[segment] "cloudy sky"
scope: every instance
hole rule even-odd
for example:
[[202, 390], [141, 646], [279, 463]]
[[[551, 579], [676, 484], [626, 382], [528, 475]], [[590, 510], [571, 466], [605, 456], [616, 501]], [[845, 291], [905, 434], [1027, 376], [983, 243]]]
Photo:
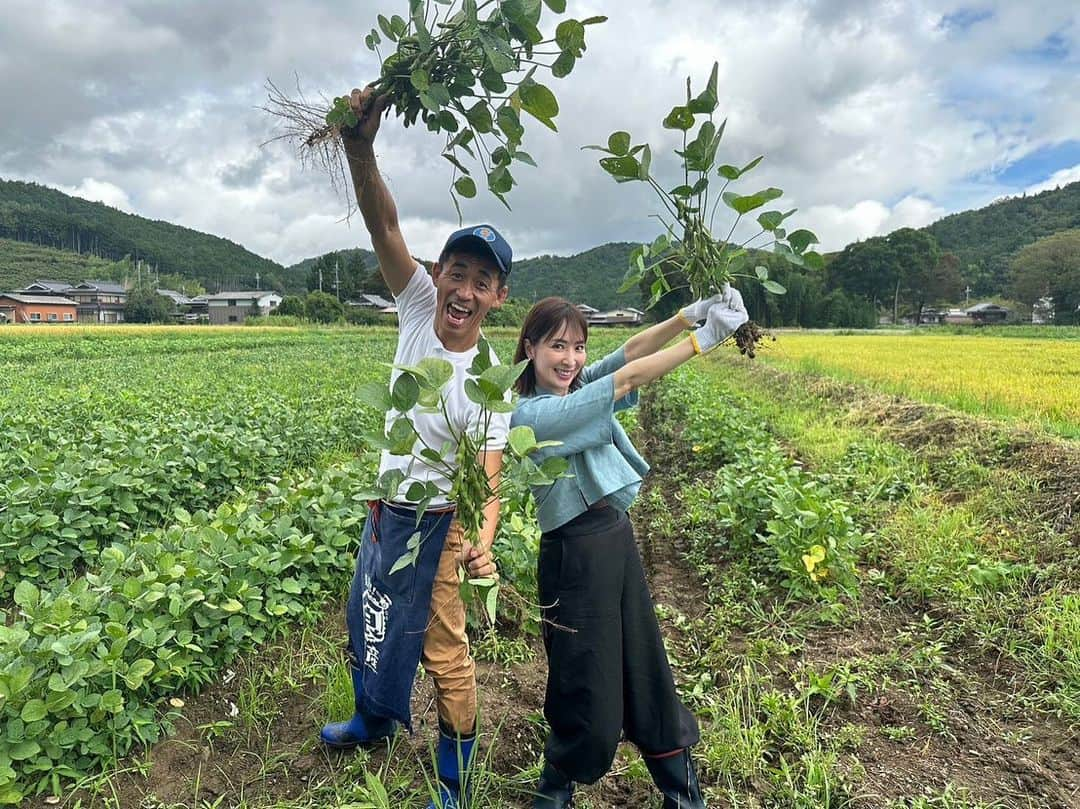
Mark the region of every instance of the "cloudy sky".
[[[1074, 0], [974, 2], [719, 2], [708, 0], [568, 0], [568, 16], [607, 14], [609, 22], [589, 29], [588, 52], [568, 79], [547, 81], [559, 98], [558, 136], [526, 117], [525, 147], [540, 167], [516, 169], [511, 214], [485, 194], [464, 204], [465, 221], [493, 221], [510, 239], [518, 256], [573, 253], [608, 241], [652, 238], [656, 203], [641, 184], [617, 186], [596, 166], [597, 153], [579, 150], [622, 128], [651, 143], [658, 172], [672, 166], [673, 135], [659, 125], [669, 108], [682, 100], [686, 75], [702, 84], [714, 60], [719, 62], [720, 115], [729, 119], [720, 158], [737, 165], [763, 153], [767, 158], [737, 190], [747, 193], [770, 184], [783, 188], [798, 225], [817, 231], [825, 251], [906, 225], [917, 226], [1000, 197], [1080, 180], [1080, 15]], [[261, 145], [275, 134], [274, 121], [262, 110], [268, 79], [287, 89], [300, 85], [308, 97], [340, 94], [378, 74], [378, 60], [362, 43], [377, 14], [407, 13], [408, 0], [309, 0], [301, 2], [118, 0], [4, 0], [0, 5], [0, 177], [34, 181], [143, 215], [227, 237], [284, 265], [337, 248], [369, 245], [361, 221], [342, 222], [345, 204], [330, 188], [326, 176], [304, 168], [287, 145]], [[412, 252], [431, 258], [458, 220], [447, 190], [451, 177], [438, 136], [389, 120], [379, 135], [380, 165], [397, 201]], [[546, 12], [540, 27], [551, 31], [553, 17]]]

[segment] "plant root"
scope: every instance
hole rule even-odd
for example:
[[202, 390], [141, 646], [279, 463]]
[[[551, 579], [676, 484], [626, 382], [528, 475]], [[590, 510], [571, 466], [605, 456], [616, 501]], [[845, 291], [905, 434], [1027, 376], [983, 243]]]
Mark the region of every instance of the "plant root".
[[758, 345], [764, 341], [766, 337], [770, 337], [774, 342], [776, 338], [752, 321], [748, 321], [739, 327], [729, 339], [733, 341], [741, 353], [751, 359], [755, 358]]

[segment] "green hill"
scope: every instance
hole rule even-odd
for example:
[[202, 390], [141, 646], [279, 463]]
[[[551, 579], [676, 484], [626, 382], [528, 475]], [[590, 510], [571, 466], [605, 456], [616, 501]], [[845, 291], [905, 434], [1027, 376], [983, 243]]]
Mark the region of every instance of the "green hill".
[[0, 238], [0, 291], [13, 291], [23, 288], [37, 279], [47, 279], [75, 284], [88, 279], [121, 281], [126, 273], [131, 274], [131, 264], [126, 262], [116, 262], [90, 255], [82, 254]]
[[1008, 284], [1009, 265], [1016, 251], [1040, 238], [1065, 230], [1080, 227], [1080, 181], [1065, 186], [1033, 195], [1005, 198], [983, 208], [950, 215], [924, 228], [935, 237], [940, 247], [957, 255], [960, 260], [961, 274], [977, 296], [1002, 295]]
[[578, 254], [566, 257], [548, 255], [516, 261], [510, 279], [510, 294], [513, 299], [534, 302], [548, 295], [558, 295], [577, 303], [584, 303], [602, 310], [630, 306], [641, 308], [641, 294], [636, 288], [620, 295], [618, 291], [628, 266], [629, 253], [638, 245], [630, 243], [608, 243]]
[[[636, 289], [623, 294], [616, 294], [627, 268], [629, 254], [636, 245], [629, 243], [609, 243], [573, 256], [563, 257], [548, 255], [515, 261], [510, 278], [510, 297], [515, 300], [532, 303], [548, 295], [560, 295], [572, 301], [585, 303], [602, 310], [625, 306], [641, 307], [641, 296]], [[306, 279], [311, 269], [323, 256], [316, 256], [287, 267], [285, 272], [294, 279]], [[336, 252], [345, 262], [357, 253], [368, 267], [377, 268], [377, 261], [373, 251], [362, 249], [350, 249]]]
[[97, 202], [90, 202], [38, 184], [0, 180], [0, 238], [55, 248], [111, 261], [130, 260], [137, 257], [163, 274], [173, 274], [196, 280], [212, 292], [224, 287], [245, 288], [255, 285], [257, 273], [262, 287], [288, 289], [296, 284], [280, 264], [252, 253], [232, 241], [165, 222], [126, 213]]

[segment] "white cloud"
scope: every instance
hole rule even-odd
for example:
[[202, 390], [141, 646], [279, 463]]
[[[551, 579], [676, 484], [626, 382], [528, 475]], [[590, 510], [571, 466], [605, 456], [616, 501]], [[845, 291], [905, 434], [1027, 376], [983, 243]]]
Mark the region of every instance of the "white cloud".
[[135, 212], [127, 192], [112, 183], [91, 178], [86, 178], [76, 187], [60, 187], [65, 193], [91, 201], [98, 202], [131, 213]]
[[[704, 0], [626, 0], [618, 4], [571, 3], [573, 15], [610, 14], [609, 23], [588, 29], [588, 52], [568, 79], [550, 82], [561, 104], [558, 136], [527, 118], [525, 146], [541, 168], [517, 167], [512, 214], [487, 195], [465, 204], [465, 220], [493, 222], [510, 238], [519, 256], [580, 251], [609, 240], [646, 240], [656, 233], [656, 202], [644, 185], [615, 185], [596, 165], [597, 154], [578, 149], [623, 128], [653, 145], [657, 176], [676, 182], [670, 149], [679, 139], [659, 122], [684, 95], [686, 74], [700, 89], [714, 60], [719, 62], [720, 115], [729, 119], [720, 159], [739, 165], [762, 153], [767, 159], [735, 189], [746, 192], [773, 184], [785, 190], [784, 204], [801, 208], [791, 224], [818, 232], [825, 250], [905, 225], [920, 226], [952, 211], [1025, 189], [1002, 187], [995, 174], [1036, 151], [1075, 137], [1080, 116], [1079, 26], [1073, 2], [1057, 0], [1032, 6], [993, 0], [974, 23], [941, 24], [962, 7], [955, 2], [779, 2], [764, 13], [759, 3]], [[361, 44], [377, 13], [401, 13], [402, 1], [310, 0], [275, 4], [273, 14], [253, 14], [249, 3], [207, 0], [178, 5], [126, 2], [84, 5], [9, 0], [0, 7], [0, 107], [9, 111], [0, 135], [0, 173], [73, 190], [132, 211], [224, 236], [283, 263], [343, 247], [369, 244], [360, 219], [341, 223], [345, 208], [321, 175], [304, 171], [284, 146], [258, 147], [274, 133], [271, 120], [257, 108], [265, 100], [265, 78], [290, 88], [297, 73], [309, 95], [341, 93], [376, 73], [377, 62]], [[458, 220], [447, 193], [451, 167], [439, 157], [440, 140], [420, 127], [405, 130], [392, 118], [379, 134], [380, 161], [414, 253], [431, 258]], [[1063, 168], [1038, 188], [1080, 178], [1075, 168]]]
[[1080, 181], [1080, 164], [1059, 170], [1057, 171], [1044, 181], [1027, 187], [1024, 192], [1028, 194], [1035, 194], [1044, 191], [1053, 189], [1074, 182]]

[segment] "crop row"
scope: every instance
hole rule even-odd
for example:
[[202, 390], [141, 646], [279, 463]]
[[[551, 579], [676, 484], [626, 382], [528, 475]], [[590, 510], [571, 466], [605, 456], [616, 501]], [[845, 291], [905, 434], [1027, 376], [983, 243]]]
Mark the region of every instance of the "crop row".
[[365, 509], [353, 495], [370, 482], [374, 470], [364, 462], [349, 462], [315, 475], [284, 478], [209, 511], [174, 510], [172, 524], [125, 542], [114, 543], [97, 554], [92, 572], [63, 586], [40, 587], [25, 579], [14, 589], [14, 611], [0, 614], [0, 802], [16, 803], [26, 794], [50, 787], [54, 778], [74, 780], [135, 746], [158, 739], [161, 727], [157, 703], [181, 689], [206, 683], [234, 657], [280, 631], [291, 621], [316, 619], [327, 600], [345, 592]]
[[[41, 364], [61, 360], [82, 360], [96, 358], [116, 358], [140, 355], [156, 357], [162, 354], [202, 353], [263, 347], [269, 344], [293, 345], [299, 342], [320, 342], [333, 335], [335, 330], [301, 330], [273, 327], [152, 327], [133, 325], [129, 326], [75, 326], [6, 330], [0, 352], [0, 371], [9, 364], [16, 370], [29, 364]], [[391, 329], [377, 329], [379, 335], [392, 333]]]
[[[222, 373], [229, 369], [231, 385], [210, 385], [201, 397], [190, 391], [194, 367], [140, 357], [140, 373], [159, 377], [156, 386], [134, 385], [125, 417], [100, 415], [86, 423], [84, 413], [59, 413], [55, 404], [28, 415], [29, 407], [4, 415], [0, 466], [0, 599], [8, 600], [16, 582], [27, 579], [40, 584], [81, 570], [104, 548], [166, 523], [175, 508], [211, 509], [241, 487], [254, 485], [286, 470], [315, 464], [325, 452], [361, 450], [361, 435], [379, 417], [355, 405], [355, 386], [386, 372], [375, 360], [353, 357], [357, 345], [328, 346], [312, 357], [309, 346], [273, 346], [246, 355], [251, 362], [215, 368], [216, 357], [202, 363]], [[123, 385], [124, 378], [115, 370], [102, 380], [102, 387]]]
[[796, 597], [832, 600], [857, 594], [856, 560], [862, 537], [854, 524], [848, 502], [833, 492], [827, 480], [807, 472], [787, 454], [748, 407], [726, 390], [721, 380], [695, 368], [683, 368], [663, 380], [652, 398], [650, 421], [666, 440], [682, 442], [693, 456], [692, 468], [710, 471], [704, 476], [699, 475], [680, 491], [682, 520], [696, 561], [708, 563], [721, 553], [745, 560]]

